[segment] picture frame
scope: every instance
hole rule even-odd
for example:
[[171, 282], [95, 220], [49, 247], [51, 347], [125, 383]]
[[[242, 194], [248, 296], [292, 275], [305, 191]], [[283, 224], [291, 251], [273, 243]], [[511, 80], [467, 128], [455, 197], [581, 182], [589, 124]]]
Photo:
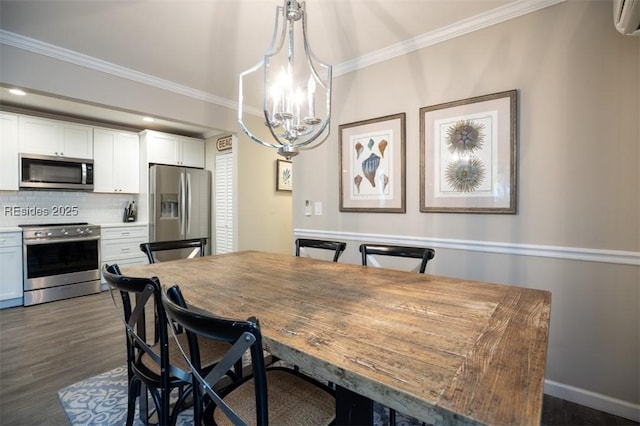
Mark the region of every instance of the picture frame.
[[292, 191], [292, 162], [285, 160], [276, 160], [276, 191]]
[[406, 113], [400, 113], [361, 121], [339, 125], [339, 211], [344, 212], [405, 213], [406, 209], [405, 161]]
[[502, 92], [420, 108], [420, 212], [515, 214], [517, 201], [517, 112], [518, 94], [516, 89]]

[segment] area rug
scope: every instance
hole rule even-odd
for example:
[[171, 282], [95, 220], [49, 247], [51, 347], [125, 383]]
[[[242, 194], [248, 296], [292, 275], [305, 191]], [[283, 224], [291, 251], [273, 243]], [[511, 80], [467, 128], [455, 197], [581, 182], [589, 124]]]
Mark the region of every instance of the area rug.
[[[103, 426], [118, 426], [126, 424], [127, 410], [127, 368], [123, 366], [71, 385], [58, 391], [58, 397], [72, 426], [88, 425]], [[186, 426], [193, 425], [193, 412], [188, 409], [178, 415], [177, 426]], [[145, 425], [138, 415], [139, 411], [137, 407], [133, 425], [138, 426]], [[151, 399], [149, 403], [152, 408], [153, 406]]]
[[[119, 426], [125, 424], [127, 411], [127, 368], [123, 366], [71, 385], [58, 391], [58, 396], [64, 410], [72, 426], [90, 425], [95, 426]], [[374, 403], [374, 426], [383, 426], [388, 424], [389, 420], [388, 409], [380, 404]], [[418, 426], [424, 424], [413, 418], [397, 413], [396, 422], [397, 426]], [[177, 426], [188, 426], [193, 425], [193, 411], [186, 410], [178, 416]], [[143, 426], [136, 408], [134, 426]]]

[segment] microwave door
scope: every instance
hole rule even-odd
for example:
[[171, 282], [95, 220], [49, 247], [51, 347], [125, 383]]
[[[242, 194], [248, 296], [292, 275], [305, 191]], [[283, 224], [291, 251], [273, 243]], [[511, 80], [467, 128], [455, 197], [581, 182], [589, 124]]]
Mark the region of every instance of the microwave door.
[[93, 190], [93, 165], [91, 160], [76, 159], [68, 158], [63, 159], [55, 157], [28, 154], [20, 156], [20, 187], [25, 188], [46, 189]]

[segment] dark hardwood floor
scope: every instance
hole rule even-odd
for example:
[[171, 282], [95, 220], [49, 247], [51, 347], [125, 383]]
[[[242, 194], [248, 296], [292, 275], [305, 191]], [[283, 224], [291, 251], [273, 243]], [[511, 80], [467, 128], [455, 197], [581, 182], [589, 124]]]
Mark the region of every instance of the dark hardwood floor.
[[[0, 426], [69, 425], [57, 397], [57, 391], [66, 386], [125, 364], [125, 351], [123, 325], [108, 292], [24, 308], [22, 307], [0, 310]], [[545, 395], [542, 421], [543, 425], [635, 425], [639, 424], [615, 416]]]

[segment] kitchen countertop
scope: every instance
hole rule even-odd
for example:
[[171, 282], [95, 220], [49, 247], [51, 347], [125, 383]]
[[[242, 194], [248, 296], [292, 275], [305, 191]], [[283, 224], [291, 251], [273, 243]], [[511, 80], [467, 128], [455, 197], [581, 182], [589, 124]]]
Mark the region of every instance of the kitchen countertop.
[[[112, 223], [95, 223], [102, 228], [124, 227], [135, 226], [148, 226], [148, 223], [144, 222], [127, 222], [129, 223], [121, 222], [116, 222]], [[22, 228], [18, 226], [0, 226], [0, 233], [15, 232], [22, 232]]]
[[21, 228], [17, 226], [11, 226], [7, 227], [0, 227], [0, 233], [11, 232], [22, 232], [22, 228]]
[[121, 227], [126, 226], [148, 226], [148, 223], [144, 222], [116, 222], [114, 223], [106, 223], [98, 224], [103, 228]]

